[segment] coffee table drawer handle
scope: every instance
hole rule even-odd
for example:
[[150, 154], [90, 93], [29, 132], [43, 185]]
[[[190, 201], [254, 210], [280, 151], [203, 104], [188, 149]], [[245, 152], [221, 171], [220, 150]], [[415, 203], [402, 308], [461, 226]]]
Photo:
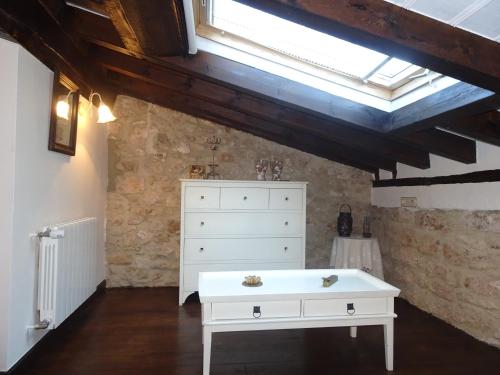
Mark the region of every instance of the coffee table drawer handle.
[[253, 314], [254, 318], [260, 318], [261, 316], [261, 311], [260, 306], [253, 306]]
[[348, 303], [347, 306], [347, 312], [350, 316], [351, 315], [355, 314], [355, 310], [354, 305], [353, 303]]

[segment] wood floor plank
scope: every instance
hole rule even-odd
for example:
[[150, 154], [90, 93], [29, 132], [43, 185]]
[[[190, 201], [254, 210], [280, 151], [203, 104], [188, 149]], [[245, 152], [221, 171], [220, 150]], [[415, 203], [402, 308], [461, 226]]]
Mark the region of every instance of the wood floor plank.
[[[48, 337], [13, 371], [11, 375], [140, 375], [150, 374], [201, 375], [202, 357], [200, 305], [195, 301], [178, 308], [178, 288], [138, 288], [134, 289], [111, 289], [93, 298]], [[388, 374], [385, 370], [382, 327], [359, 327], [357, 339], [350, 338], [346, 328], [216, 333], [213, 338], [211, 375], [293, 375], [333, 373], [337, 375], [348, 374]], [[450, 375], [494, 373], [500, 368], [500, 350], [482, 343], [459, 330], [397, 298], [395, 308], [398, 317], [395, 321], [395, 375]]]

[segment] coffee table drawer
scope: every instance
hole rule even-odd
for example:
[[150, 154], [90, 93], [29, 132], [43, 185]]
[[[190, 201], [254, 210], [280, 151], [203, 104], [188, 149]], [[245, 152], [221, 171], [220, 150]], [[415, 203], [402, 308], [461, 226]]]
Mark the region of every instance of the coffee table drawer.
[[298, 317], [300, 317], [301, 304], [300, 300], [288, 300], [286, 301], [266, 301], [260, 302], [256, 301], [250, 302], [214, 303], [212, 303], [212, 320], [238, 319], [256, 319]]
[[333, 299], [311, 300], [304, 300], [304, 317], [335, 316], [346, 316], [369, 315], [387, 313], [387, 298], [359, 298], [349, 299], [345, 299]]

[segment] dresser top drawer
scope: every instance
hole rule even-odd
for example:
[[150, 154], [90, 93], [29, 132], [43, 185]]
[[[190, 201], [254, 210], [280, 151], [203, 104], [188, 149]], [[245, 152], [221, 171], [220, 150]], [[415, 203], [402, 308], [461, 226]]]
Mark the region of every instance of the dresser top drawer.
[[269, 203], [269, 188], [249, 187], [221, 187], [220, 209], [248, 209], [252, 210], [261, 209], [268, 209]]
[[220, 205], [220, 188], [216, 187], [202, 186], [187, 186], [185, 189], [184, 200], [186, 209], [218, 209]]

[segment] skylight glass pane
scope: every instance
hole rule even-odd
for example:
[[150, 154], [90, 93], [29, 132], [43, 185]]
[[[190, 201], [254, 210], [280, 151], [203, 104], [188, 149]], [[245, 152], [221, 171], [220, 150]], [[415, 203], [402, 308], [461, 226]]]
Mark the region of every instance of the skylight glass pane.
[[322, 67], [358, 78], [363, 78], [379, 66], [388, 57], [383, 54], [342, 40], [277, 17], [230, 0], [213, 0], [212, 18], [211, 23], [214, 27], [249, 40], [293, 57]]
[[401, 73], [412, 65], [413, 64], [397, 59], [398, 58], [393, 58], [390, 60], [379, 69], [376, 73], [385, 76], [389, 78], [393, 78], [397, 75]]

